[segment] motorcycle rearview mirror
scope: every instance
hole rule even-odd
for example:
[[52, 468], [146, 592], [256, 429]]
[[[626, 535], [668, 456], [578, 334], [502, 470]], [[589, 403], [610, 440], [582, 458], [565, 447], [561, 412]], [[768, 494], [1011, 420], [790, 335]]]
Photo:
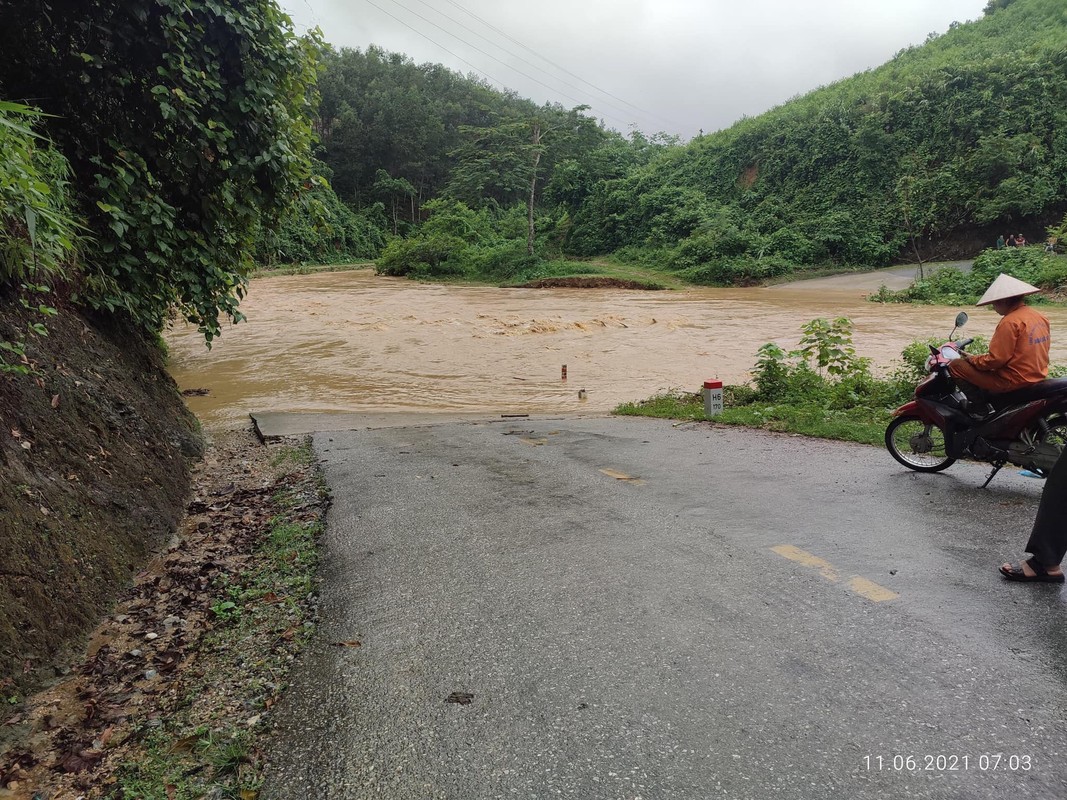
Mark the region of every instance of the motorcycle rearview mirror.
[[955, 324], [953, 329], [949, 336], [949, 341], [953, 341], [953, 336], [957, 330], [965, 325], [969, 318], [966, 312], [962, 311], [957, 314], [955, 320]]

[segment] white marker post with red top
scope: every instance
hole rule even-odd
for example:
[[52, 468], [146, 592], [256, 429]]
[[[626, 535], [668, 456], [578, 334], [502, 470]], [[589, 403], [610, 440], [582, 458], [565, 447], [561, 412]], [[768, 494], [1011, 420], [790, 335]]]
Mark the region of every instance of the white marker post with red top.
[[715, 380], [704, 381], [703, 388], [704, 404], [706, 416], [714, 416], [720, 414], [723, 410], [723, 385], [721, 381]]

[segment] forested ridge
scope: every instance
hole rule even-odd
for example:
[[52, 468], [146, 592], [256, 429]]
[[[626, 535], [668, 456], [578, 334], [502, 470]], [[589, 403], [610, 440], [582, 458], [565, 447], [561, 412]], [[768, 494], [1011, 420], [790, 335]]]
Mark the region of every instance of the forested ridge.
[[[817, 90], [684, 146], [671, 136], [622, 135], [595, 123], [581, 108], [540, 107], [434, 65], [416, 65], [404, 56], [375, 49], [328, 53], [320, 86], [321, 153], [340, 198], [393, 237], [384, 252], [383, 269], [396, 274], [463, 275], [502, 280], [545, 275], [561, 268], [545, 260], [613, 254], [702, 283], [746, 283], [809, 267], [884, 265], [895, 261], [972, 256], [1008, 231], [1040, 242], [1067, 210], [1067, 12], [1058, 0], [991, 0], [983, 16], [900, 52], [885, 65]], [[531, 227], [535, 230], [536, 248], [524, 247]], [[524, 225], [532, 198], [535, 223]], [[445, 218], [422, 228], [433, 215]]]
[[[377, 48], [335, 50], [314, 35], [299, 38], [271, 0], [232, 6], [212, 0], [30, 3], [17, 0], [4, 13], [22, 21], [0, 32], [0, 146], [4, 162], [2, 279], [34, 295], [58, 279], [80, 303], [123, 313], [148, 330], [158, 330], [172, 310], [197, 323], [209, 340], [220, 332], [220, 318], [240, 319], [239, 304], [252, 264], [340, 262], [373, 258], [384, 273], [510, 282], [597, 271], [598, 266], [573, 260], [609, 256], [697, 283], [745, 284], [812, 267], [871, 267], [898, 261], [973, 256], [1003, 233], [1021, 233], [1038, 242], [1067, 213], [1067, 9], [1060, 0], [990, 0], [983, 16], [901, 51], [891, 61], [684, 144], [669, 134], [618, 133], [595, 120], [584, 107], [543, 106], [474, 78]], [[10, 366], [19, 358], [20, 340], [6, 340], [0, 363]]]
[[992, 244], [997, 232], [1022, 232], [1041, 240], [1044, 226], [1063, 215], [1067, 198], [1067, 7], [1055, 0], [1018, 0], [1003, 7], [990, 7], [982, 20], [957, 26], [919, 46], [902, 51], [886, 65], [816, 91], [676, 150], [619, 181], [602, 184], [579, 212], [571, 245], [579, 253], [599, 253], [630, 247], [664, 247], [673, 267], [705, 268], [711, 277], [726, 279], [751, 272], [757, 277], [789, 265], [832, 264], [882, 265], [917, 248], [925, 258], [937, 253], [940, 241]]

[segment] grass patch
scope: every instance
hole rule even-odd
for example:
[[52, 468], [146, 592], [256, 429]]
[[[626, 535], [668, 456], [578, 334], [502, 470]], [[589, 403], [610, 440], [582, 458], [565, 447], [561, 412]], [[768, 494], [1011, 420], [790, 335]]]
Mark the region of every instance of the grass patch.
[[262, 784], [260, 759], [249, 731], [240, 729], [228, 737], [202, 727], [176, 740], [168, 731], [161, 729], [147, 733], [143, 741], [142, 759], [128, 765], [120, 776], [118, 796], [146, 800], [200, 800], [205, 797], [244, 799], [257, 797]]
[[623, 404], [615, 408], [613, 413], [623, 416], [640, 416], [684, 420], [707, 420], [701, 395], [675, 390], [669, 390], [644, 400]]
[[[614, 410], [616, 414], [716, 422], [829, 439], [881, 445], [893, 410], [912, 396], [915, 383], [924, 375], [929, 349], [925, 342], [915, 342], [904, 348], [899, 365], [885, 379], [872, 376], [868, 359], [856, 357], [852, 343], [852, 324], [846, 317], [834, 320], [816, 319], [802, 326], [802, 337], [796, 350], [787, 352], [772, 342], [761, 347], [753, 371], [755, 385], [732, 385], [723, 388], [724, 411], [712, 418], [705, 415], [702, 394], [672, 390], [640, 402], [623, 404]], [[975, 341], [974, 352], [979, 352], [981, 343]]]
[[305, 275], [323, 272], [334, 272], [358, 270], [372, 268], [375, 262], [369, 260], [338, 264], [300, 264], [278, 265], [270, 267], [256, 267], [249, 277], [258, 278], [288, 275]]
[[757, 400], [745, 400], [733, 406], [731, 398], [747, 398], [752, 390], [745, 386], [727, 386], [724, 391], [724, 410], [716, 416], [705, 415], [702, 394], [672, 390], [638, 402], [622, 404], [614, 410], [615, 414], [625, 416], [642, 416], [680, 420], [707, 421], [822, 438], [876, 445], [883, 444], [885, 430], [891, 419], [889, 408], [864, 408], [834, 409], [814, 404], [795, 405], [787, 402], [761, 402]]

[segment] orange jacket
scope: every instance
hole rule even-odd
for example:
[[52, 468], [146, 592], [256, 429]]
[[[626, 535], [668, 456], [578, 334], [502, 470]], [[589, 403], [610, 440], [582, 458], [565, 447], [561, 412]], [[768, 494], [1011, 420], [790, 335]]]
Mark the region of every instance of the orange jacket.
[[1004, 315], [998, 324], [989, 345], [989, 353], [968, 358], [966, 363], [980, 372], [995, 372], [1003, 383], [1011, 387], [1019, 387], [1044, 380], [1048, 374], [1050, 342], [1050, 326], [1047, 318], [1027, 305], [1023, 304]]

